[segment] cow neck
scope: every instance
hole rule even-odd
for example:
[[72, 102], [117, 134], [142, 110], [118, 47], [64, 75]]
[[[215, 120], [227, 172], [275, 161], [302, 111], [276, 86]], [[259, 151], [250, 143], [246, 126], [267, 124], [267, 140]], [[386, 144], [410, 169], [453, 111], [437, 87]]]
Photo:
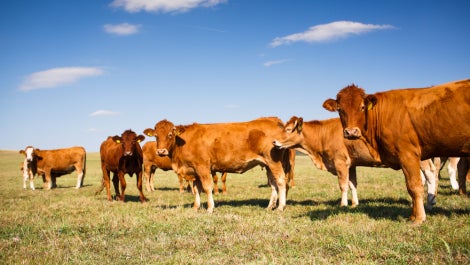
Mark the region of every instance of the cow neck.
[[303, 139], [302, 140], [301, 147], [310, 153], [314, 153], [320, 151], [322, 143], [321, 139], [322, 139], [323, 132], [322, 128], [321, 123], [320, 121], [315, 120], [313, 121], [304, 122], [304, 124], [302, 132]]
[[379, 138], [381, 134], [380, 130], [381, 130], [379, 117], [381, 116], [379, 114], [378, 116], [379, 110], [383, 104], [381, 100], [379, 100], [379, 101], [373, 109], [369, 110], [366, 111], [366, 116], [365, 121], [366, 119], [365, 130], [363, 136], [370, 147], [372, 147], [375, 151], [376, 153], [379, 149]]

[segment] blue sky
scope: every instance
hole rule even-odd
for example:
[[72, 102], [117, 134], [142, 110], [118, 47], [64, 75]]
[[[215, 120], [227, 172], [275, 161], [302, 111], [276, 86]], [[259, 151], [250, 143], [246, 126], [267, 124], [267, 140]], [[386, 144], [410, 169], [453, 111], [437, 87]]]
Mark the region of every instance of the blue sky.
[[333, 97], [344, 86], [355, 83], [371, 93], [395, 88], [428, 86], [457, 80], [470, 78], [470, 1], [394, 1], [228, 0], [111, 0], [75, 1], [53, 0], [11, 0], [0, 2], [0, 122], [1, 126], [0, 149], [18, 150], [30, 145], [44, 149], [81, 145], [91, 152], [98, 151], [101, 143], [109, 135], [120, 135], [124, 130], [131, 129], [139, 133], [165, 117], [177, 124], [245, 121], [264, 116], [277, 116], [286, 121], [294, 114], [308, 120], [337, 117], [321, 107], [324, 100]]

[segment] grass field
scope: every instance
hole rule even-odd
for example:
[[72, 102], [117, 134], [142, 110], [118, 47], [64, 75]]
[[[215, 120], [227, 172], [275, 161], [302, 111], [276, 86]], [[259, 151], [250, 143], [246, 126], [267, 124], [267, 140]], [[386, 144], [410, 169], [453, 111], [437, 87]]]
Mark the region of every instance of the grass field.
[[[95, 196], [101, 181], [99, 153], [87, 154], [87, 173], [83, 188], [75, 190], [76, 172], [57, 179], [58, 188], [48, 191], [42, 189], [42, 179], [35, 179], [36, 191], [23, 190], [19, 164], [24, 157], [15, 151], [0, 151], [0, 201], [0, 264], [7, 264], [470, 264], [470, 199], [451, 190], [447, 174], [444, 170], [436, 206], [427, 216], [425, 224], [416, 227], [408, 221], [411, 210], [402, 172], [389, 169], [358, 168], [358, 188], [360, 204], [355, 208], [339, 208], [340, 194], [336, 177], [327, 172], [315, 169], [308, 157], [298, 156], [296, 160], [295, 177], [296, 187], [289, 191], [286, 211], [266, 211], [270, 193], [265, 174], [259, 167], [240, 175], [229, 174], [227, 180], [228, 195], [215, 195], [216, 208], [213, 214], [207, 214], [203, 209], [196, 212], [192, 207], [193, 197], [190, 193], [179, 194], [176, 174], [157, 170], [155, 184], [157, 191], [144, 193], [150, 201], [144, 204], [139, 203], [135, 178], [127, 177], [126, 202], [107, 202], [105, 191]], [[203, 207], [206, 207], [206, 195], [202, 194]]]

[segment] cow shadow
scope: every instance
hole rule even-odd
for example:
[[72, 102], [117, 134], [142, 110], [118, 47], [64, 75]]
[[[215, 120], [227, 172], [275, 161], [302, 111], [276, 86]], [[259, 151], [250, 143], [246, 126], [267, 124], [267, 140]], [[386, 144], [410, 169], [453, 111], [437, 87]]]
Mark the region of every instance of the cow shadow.
[[[356, 213], [366, 214], [370, 218], [376, 220], [383, 220], [383, 219], [395, 221], [400, 221], [409, 219], [411, 212], [411, 202], [405, 199], [387, 198], [380, 198], [376, 199], [363, 199], [357, 207], [339, 207], [339, 200], [334, 200], [319, 202], [319, 204], [324, 204], [330, 206], [326, 209], [312, 210], [303, 215], [297, 217], [308, 216], [313, 221], [328, 219], [330, 216], [334, 216], [339, 214]], [[466, 215], [470, 214], [470, 210], [468, 209], [453, 210], [445, 209], [437, 205], [431, 210], [426, 210], [426, 214], [429, 216], [441, 216], [450, 217], [453, 215]]]

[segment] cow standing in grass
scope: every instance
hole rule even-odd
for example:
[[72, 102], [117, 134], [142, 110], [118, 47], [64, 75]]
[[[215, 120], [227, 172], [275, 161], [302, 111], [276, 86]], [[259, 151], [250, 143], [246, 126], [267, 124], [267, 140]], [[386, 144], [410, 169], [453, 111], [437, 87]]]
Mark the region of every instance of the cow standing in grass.
[[86, 150], [82, 147], [74, 147], [49, 150], [42, 150], [29, 146], [23, 150], [19, 150], [21, 154], [25, 155], [25, 160], [23, 164], [23, 174], [25, 179], [28, 177], [30, 181], [31, 188], [34, 189], [34, 183], [32, 183], [32, 177], [36, 174], [43, 175], [44, 189], [50, 189], [56, 187], [56, 178], [66, 174], [69, 174], [76, 170], [77, 172], [77, 182], [76, 187], [77, 189], [83, 186], [83, 182], [86, 170]]
[[[143, 157], [144, 175], [146, 186], [147, 191], [153, 191], [155, 190], [153, 177], [155, 172], [158, 168], [164, 171], [172, 170], [171, 159], [167, 156], [162, 156], [157, 154], [156, 142], [154, 141], [144, 143], [142, 149], [143, 153]], [[179, 185], [179, 189], [180, 193], [184, 193], [184, 182], [187, 181], [184, 176], [178, 175]], [[226, 193], [226, 179], [227, 173], [225, 172], [221, 174], [222, 186], [222, 190], [225, 195]], [[214, 186], [214, 194], [219, 194], [218, 185], [218, 177], [215, 172], [213, 176]], [[188, 184], [187, 189], [190, 189], [190, 184]]]
[[[354, 140], [364, 139], [379, 153], [381, 161], [388, 166], [395, 169], [402, 169], [405, 176], [407, 189], [412, 199], [413, 205], [410, 219], [415, 223], [419, 224], [425, 221], [426, 217], [423, 202], [423, 196], [424, 190], [420, 175], [420, 160], [443, 156], [453, 157], [460, 156], [470, 156], [470, 80], [463, 80], [431, 87], [418, 89], [399, 89], [367, 95], [364, 90], [354, 85], [347, 86], [338, 93], [336, 99], [327, 99], [323, 105], [326, 110], [338, 112], [343, 126], [343, 133], [345, 138]], [[446, 117], [438, 120], [437, 117]]]
[[[126, 130], [119, 136], [108, 137], [101, 145], [100, 149], [101, 165], [103, 176], [101, 189], [96, 192], [99, 193], [106, 187], [108, 201], [112, 201], [110, 189], [110, 172], [114, 173], [112, 181], [115, 190], [116, 198], [121, 201], [124, 201], [126, 185], [125, 174], [129, 174], [131, 177], [136, 174], [137, 187], [140, 193], [140, 201], [145, 203], [146, 199], [142, 190], [142, 172], [143, 154], [139, 143], [146, 138], [142, 135], [137, 136], [136, 133], [131, 130]], [[119, 183], [120, 184], [121, 192], [119, 189]]]
[[279, 199], [277, 210], [283, 210], [286, 205], [286, 198], [289, 180], [293, 174], [293, 167], [290, 163], [288, 150], [279, 150], [272, 145], [272, 140], [283, 132], [283, 123], [277, 118], [262, 118], [248, 122], [209, 124], [194, 124], [183, 126], [175, 126], [172, 122], [165, 120], [156, 123], [154, 129], [147, 129], [143, 132], [148, 135], [155, 136], [157, 145], [157, 154], [171, 157], [173, 170], [178, 173], [193, 177], [195, 181], [195, 199], [194, 208], [198, 209], [200, 205], [199, 192], [204, 191], [207, 195], [208, 206], [207, 210], [210, 214], [214, 208], [214, 201], [212, 195], [212, 173], [219, 172], [242, 173], [258, 165], [264, 166], [267, 172], [269, 184], [271, 185], [272, 191], [268, 208], [273, 209]]

